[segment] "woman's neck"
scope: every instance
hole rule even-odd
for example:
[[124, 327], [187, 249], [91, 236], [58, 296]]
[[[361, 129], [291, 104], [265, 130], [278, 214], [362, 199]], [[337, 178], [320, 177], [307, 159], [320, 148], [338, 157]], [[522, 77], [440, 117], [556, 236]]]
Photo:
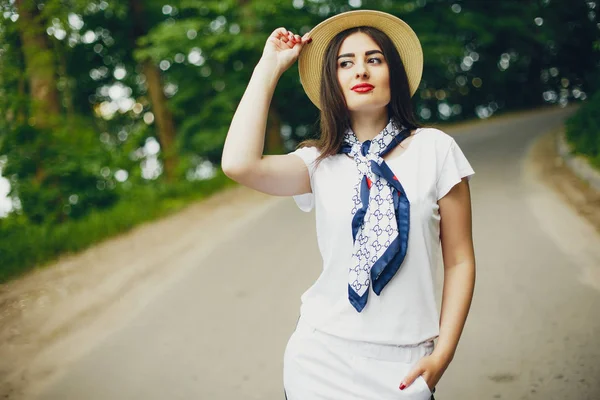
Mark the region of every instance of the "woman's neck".
[[380, 111], [375, 112], [371, 110], [360, 112], [352, 112], [350, 117], [352, 130], [355, 134], [360, 142], [363, 142], [367, 140], [371, 140], [375, 137], [387, 126], [389, 119], [387, 108], [387, 106]]

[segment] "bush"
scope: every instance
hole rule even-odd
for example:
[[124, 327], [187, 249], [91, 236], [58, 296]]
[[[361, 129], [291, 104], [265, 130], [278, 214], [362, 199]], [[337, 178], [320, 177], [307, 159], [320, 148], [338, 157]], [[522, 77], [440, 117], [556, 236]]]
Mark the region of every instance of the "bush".
[[591, 96], [588, 101], [584, 103], [576, 113], [567, 120], [566, 125], [566, 138], [571, 145], [574, 153], [584, 155], [588, 158], [593, 166], [600, 169], [600, 113], [597, 111], [600, 110], [600, 91]]
[[6, 166], [2, 172], [4, 176], [16, 177], [11, 183], [11, 194], [19, 197], [25, 217], [34, 224], [56, 224], [75, 219], [83, 218], [90, 210], [111, 208], [118, 200], [118, 193], [110, 185], [116, 186], [113, 178], [101, 176], [101, 166], [111, 165], [110, 152], [105, 150], [98, 139], [98, 135], [91, 127], [86, 118], [72, 121], [65, 121], [55, 129], [42, 129], [23, 124], [15, 127], [11, 133], [5, 136], [0, 145], [0, 153], [7, 158]]
[[193, 201], [203, 198], [233, 183], [220, 170], [215, 177], [209, 180], [192, 182], [183, 182], [175, 185], [149, 186], [135, 189], [125, 195], [112, 207], [105, 209], [94, 209], [80, 219], [71, 219], [59, 224], [49, 223], [37, 225], [25, 218], [14, 215], [5, 219], [0, 219], [0, 283], [4, 282], [36, 267], [57, 259], [60, 255], [80, 251], [104, 239], [129, 230], [139, 224], [181, 209]]

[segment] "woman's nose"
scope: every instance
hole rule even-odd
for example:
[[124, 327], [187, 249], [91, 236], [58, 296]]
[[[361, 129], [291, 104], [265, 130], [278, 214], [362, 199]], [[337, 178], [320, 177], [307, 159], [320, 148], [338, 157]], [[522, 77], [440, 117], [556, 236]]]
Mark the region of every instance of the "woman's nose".
[[359, 65], [357, 66], [356, 77], [359, 78], [368, 78], [369, 75], [368, 72], [367, 68], [363, 65]]

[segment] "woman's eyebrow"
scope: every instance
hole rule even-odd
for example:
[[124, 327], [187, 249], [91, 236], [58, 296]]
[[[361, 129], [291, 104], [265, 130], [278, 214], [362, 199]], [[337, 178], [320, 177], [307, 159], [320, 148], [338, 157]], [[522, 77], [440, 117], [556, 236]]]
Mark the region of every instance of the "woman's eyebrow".
[[[365, 56], [366, 56], [377, 53], [378, 53], [382, 55], [384, 54], [379, 50], [370, 50], [365, 52]], [[353, 53], [347, 53], [340, 55], [337, 57], [338, 59], [344, 57], [353, 57], [356, 55]]]

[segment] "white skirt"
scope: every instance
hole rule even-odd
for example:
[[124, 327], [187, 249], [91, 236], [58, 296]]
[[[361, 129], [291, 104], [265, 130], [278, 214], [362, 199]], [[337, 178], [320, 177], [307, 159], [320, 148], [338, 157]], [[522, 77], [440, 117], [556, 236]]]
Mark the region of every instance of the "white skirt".
[[432, 393], [423, 377], [419, 376], [410, 386], [401, 391], [399, 385], [404, 377], [421, 358], [433, 352], [434, 342], [430, 341], [414, 346], [402, 346], [386, 345], [350, 340], [327, 334], [312, 328], [301, 317], [296, 328], [289, 340], [284, 355], [283, 380], [286, 398], [290, 400], [383, 400], [387, 399], [406, 400], [428, 400], [432, 398]]

